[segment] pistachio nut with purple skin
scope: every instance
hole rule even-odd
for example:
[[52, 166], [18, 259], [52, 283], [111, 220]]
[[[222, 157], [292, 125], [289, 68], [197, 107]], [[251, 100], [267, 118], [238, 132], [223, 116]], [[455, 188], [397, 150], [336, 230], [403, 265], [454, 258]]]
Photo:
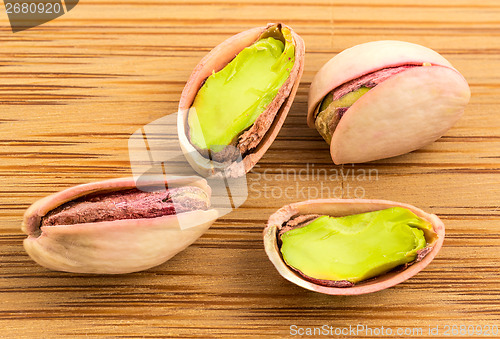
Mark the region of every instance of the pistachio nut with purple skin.
[[217, 211], [210, 208], [210, 200], [211, 190], [205, 179], [197, 177], [153, 177], [141, 178], [141, 184], [137, 187], [133, 178], [122, 178], [75, 186], [43, 198], [31, 205], [25, 213], [22, 228], [28, 236], [24, 241], [25, 249], [32, 259], [44, 267], [54, 270], [78, 273], [113, 274], [128, 273], [147, 269], [161, 264], [183, 250], [204, 233], [217, 218]]
[[358, 163], [396, 156], [413, 151], [433, 142], [446, 133], [460, 118], [470, 98], [470, 90], [466, 80], [444, 57], [430, 49], [416, 44], [399, 41], [374, 41], [349, 48], [336, 55], [321, 68], [313, 79], [309, 92], [307, 122], [309, 127], [317, 129], [330, 146], [331, 157], [335, 164]]
[[384, 200], [352, 199], [317, 199], [286, 205], [270, 216], [263, 234], [265, 251], [277, 270], [285, 279], [306, 289], [321, 293], [333, 295], [355, 295], [376, 292], [396, 285], [408, 279], [426, 267], [438, 253], [444, 241], [445, 230], [442, 221], [435, 215], [427, 213], [411, 205]]
[[183, 152], [193, 169], [203, 177], [223, 173], [228, 177], [240, 177], [246, 174], [261, 158], [275, 139], [283, 124], [296, 94], [303, 71], [305, 46], [301, 37], [289, 26], [278, 23], [247, 30], [229, 38], [217, 46], [200, 61], [193, 71], [185, 86], [180, 98], [177, 124], [179, 141]]

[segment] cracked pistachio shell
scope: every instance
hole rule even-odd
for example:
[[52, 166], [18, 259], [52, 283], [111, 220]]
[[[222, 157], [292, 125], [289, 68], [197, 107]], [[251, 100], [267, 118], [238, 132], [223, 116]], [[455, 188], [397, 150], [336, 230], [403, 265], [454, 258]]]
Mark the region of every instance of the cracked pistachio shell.
[[463, 113], [464, 109], [470, 98], [470, 89], [464, 77], [443, 57], [431, 49], [415, 44], [399, 41], [376, 41], [355, 46], [345, 50], [334, 57], [321, 68], [312, 81], [309, 93], [307, 122], [309, 127], [315, 128], [314, 121], [321, 102], [326, 95], [340, 85], [369, 73], [386, 68], [410, 64], [426, 65], [422, 67], [414, 67], [393, 76], [370, 90], [352, 105], [343, 116], [333, 134], [330, 146], [331, 155], [335, 164], [354, 163], [365, 162], [400, 155], [420, 148], [438, 139], [453, 126]]
[[[280, 275], [291, 282], [308, 290], [331, 295], [355, 295], [376, 292], [396, 285], [408, 279], [422, 270], [430, 263], [437, 254], [442, 246], [445, 234], [444, 223], [435, 215], [429, 214], [413, 206], [402, 203], [383, 200], [355, 199], [317, 199], [286, 205], [270, 216], [266, 227], [263, 232], [264, 245], [266, 253]], [[283, 224], [293, 216], [311, 214], [327, 215], [339, 217], [386, 209], [393, 207], [402, 207], [409, 210], [419, 217], [431, 223], [434, 231], [437, 235], [437, 239], [429, 246], [433, 249], [421, 260], [401, 271], [393, 271], [363, 282], [358, 283], [351, 287], [340, 288], [319, 285], [305, 279], [285, 263], [281, 255], [278, 244], [277, 235]]]
[[[205, 177], [224, 171], [227, 177], [240, 177], [247, 173], [263, 156], [278, 134], [285, 120], [296, 94], [303, 71], [305, 48], [303, 39], [288, 26], [281, 24], [268, 24], [267, 26], [254, 28], [240, 33], [229, 38], [217, 46], [206, 55], [194, 69], [184, 88], [180, 98], [177, 124], [179, 141], [182, 150], [188, 161], [195, 171]], [[189, 141], [187, 120], [189, 109], [192, 105], [196, 95], [206, 79], [214, 72], [220, 71], [240, 52], [245, 48], [251, 45], [267, 30], [276, 25], [286, 28], [290, 30], [295, 49], [295, 62], [288, 78], [279, 90], [277, 94], [261, 115], [265, 114], [270, 111], [275, 114], [273, 119], [259, 144], [247, 154], [242, 154], [243, 158], [229, 164], [212, 161], [202, 156]]]
[[[198, 210], [155, 218], [131, 219], [68, 225], [46, 226], [40, 227], [42, 217], [51, 210], [69, 201], [93, 193], [135, 188], [136, 184], [133, 178], [119, 178], [72, 187], [39, 200], [29, 207], [24, 216], [22, 229], [28, 236], [24, 241], [24, 248], [33, 260], [44, 267], [54, 270], [79, 273], [114, 274], [128, 273], [147, 269], [161, 264], [186, 248], [204, 233], [217, 218], [217, 210]], [[173, 177], [165, 178], [152, 177], [140, 182], [143, 187], [168, 183], [168, 188], [188, 185], [201, 188], [210, 196], [211, 191], [205, 179], [197, 177]]]

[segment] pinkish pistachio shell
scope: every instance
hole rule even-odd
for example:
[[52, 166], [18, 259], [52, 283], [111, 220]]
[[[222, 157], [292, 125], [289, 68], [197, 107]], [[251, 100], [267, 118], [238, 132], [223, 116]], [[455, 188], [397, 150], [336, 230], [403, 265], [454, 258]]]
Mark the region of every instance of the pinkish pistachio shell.
[[[46, 197], [34, 203], [25, 213], [22, 230], [29, 235], [24, 241], [25, 251], [39, 264], [50, 269], [78, 273], [100, 273], [115, 274], [135, 272], [159, 265], [187, 247], [203, 234], [217, 218], [216, 210], [196, 211], [156, 218], [123, 220], [70, 225], [48, 226], [39, 227], [41, 217], [54, 208], [66, 202], [91, 193], [112, 189], [126, 189], [136, 187], [133, 178], [122, 178], [76, 186]], [[166, 180], [155, 178], [142, 182], [144, 185], [168, 182], [169, 187], [187, 185], [200, 187], [210, 195], [210, 189], [205, 180], [197, 177], [171, 177]]]
[[[263, 233], [265, 250], [269, 258], [279, 272], [285, 279], [306, 289], [321, 293], [333, 295], [355, 295], [376, 292], [391, 287], [408, 279], [426, 267], [438, 253], [443, 243], [445, 234], [444, 223], [435, 215], [429, 214], [413, 206], [397, 202], [382, 200], [354, 199], [317, 199], [286, 205], [270, 216], [266, 227]], [[406, 208], [431, 223], [438, 237], [432, 246], [432, 250], [420, 261], [399, 272], [391, 272], [367, 281], [359, 283], [352, 287], [343, 288], [322, 286], [306, 280], [286, 265], [280, 254], [276, 235], [283, 223], [298, 214], [314, 214], [327, 215], [339, 217], [385, 209], [392, 207], [401, 207]]]
[[365, 162], [404, 154], [422, 147], [440, 138], [461, 116], [470, 98], [470, 89], [465, 79], [450, 63], [435, 51], [419, 45], [398, 41], [376, 41], [355, 46], [342, 52], [333, 58], [320, 69], [311, 83], [308, 101], [308, 125], [313, 128], [318, 107], [324, 97], [335, 88], [349, 81], [377, 70], [407, 64], [421, 65], [400, 73], [377, 85], [353, 104], [342, 117], [332, 136], [330, 150], [334, 164], [355, 163]]
[[327, 62], [317, 73], [313, 79], [310, 87], [308, 101], [308, 126], [314, 129], [314, 111], [326, 95], [335, 88], [349, 81], [371, 72], [385, 68], [408, 64], [418, 64], [429, 63], [433, 65], [438, 65], [454, 69], [446, 59], [436, 52], [426, 47], [411, 43], [400, 41], [384, 40], [365, 43], [347, 49], [338, 54]]
[[420, 148], [438, 139], [452, 127], [461, 116], [464, 108], [470, 97], [470, 89], [459, 73], [449, 68], [431, 66], [433, 67], [416, 67], [398, 74], [379, 84], [354, 103], [343, 116], [333, 134], [330, 146], [330, 151], [335, 164], [365, 162], [400, 155]]
[[[212, 162], [200, 155], [189, 142], [186, 133], [188, 111], [192, 104], [196, 95], [205, 79], [211, 75], [213, 71], [218, 72], [223, 68], [241, 51], [255, 42], [264, 31], [276, 24], [268, 24], [267, 26], [250, 29], [233, 36], [217, 46], [203, 58], [193, 71], [185, 86], [180, 98], [178, 115], [178, 133], [181, 147], [189, 162], [198, 173], [204, 176], [214, 175], [218, 163]], [[277, 136], [285, 120], [297, 91], [303, 71], [305, 48], [303, 39], [293, 31], [291, 27], [282, 24], [282, 27], [288, 28], [292, 34], [295, 47], [295, 62], [289, 77], [285, 82], [274, 99], [263, 114], [269, 111], [277, 111], [276, 115], [271, 126], [258, 146], [243, 158], [243, 166], [234, 162], [229, 166], [220, 166], [226, 170], [226, 175], [230, 177], [238, 177], [243, 175], [251, 169], [262, 157]]]

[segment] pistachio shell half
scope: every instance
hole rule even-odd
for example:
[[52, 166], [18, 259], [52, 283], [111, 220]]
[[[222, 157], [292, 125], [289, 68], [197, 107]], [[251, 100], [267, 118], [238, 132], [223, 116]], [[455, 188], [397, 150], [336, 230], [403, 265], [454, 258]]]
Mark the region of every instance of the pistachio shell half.
[[329, 142], [332, 159], [336, 164], [365, 162], [404, 154], [422, 147], [440, 138], [461, 116], [470, 98], [470, 89], [464, 77], [443, 57], [431, 49], [415, 44], [399, 41], [376, 41], [355, 46], [345, 50], [334, 57], [321, 68], [312, 81], [309, 93], [307, 122], [309, 127], [318, 129], [321, 135]]
[[122, 178], [75, 186], [46, 197], [36, 202], [25, 212], [22, 229], [29, 236], [24, 241], [25, 249], [32, 259], [44, 267], [55, 270], [79, 273], [100, 273], [115, 274], [139, 271], [161, 264], [188, 246], [204, 233], [217, 218], [217, 211], [209, 209], [211, 190], [204, 179], [197, 177], [172, 177], [162, 178], [154, 176], [142, 179], [138, 187], [133, 178]]
[[[288, 26], [281, 24], [269, 24], [269, 25], [248, 30], [234, 36], [223, 42], [206, 55], [196, 67], [187, 82], [180, 99], [178, 117], [178, 134], [181, 147], [187, 159], [193, 168], [201, 175], [207, 176], [223, 172], [226, 177], [240, 177], [250, 170], [261, 158], [273, 142], [282, 126], [295, 96], [303, 70], [305, 49], [303, 40]], [[231, 128], [244, 126], [243, 130], [235, 130], [232, 142], [208, 150], [201, 147], [199, 142], [194, 142], [190, 133], [190, 123], [194, 124], [189, 114], [198, 114], [192, 109], [198, 94], [209, 77], [222, 70], [245, 49], [262, 39], [271, 38], [283, 45], [285, 49], [283, 53], [287, 60], [293, 59], [293, 67], [285, 69], [289, 74], [281, 85], [276, 90], [276, 95], [261, 102], [271, 101], [266, 105], [261, 107], [262, 111], [249, 127], [242, 123], [232, 124]], [[239, 105], [239, 97], [231, 97], [232, 104]], [[292, 50], [293, 58], [288, 59], [287, 51]], [[261, 90], [253, 89], [245, 92], [261, 93]], [[221, 111], [221, 121], [227, 122], [227, 118], [222, 118], [226, 113], [224, 109], [224, 115]], [[217, 92], [222, 98], [225, 94], [223, 90]], [[209, 127], [216, 131], [218, 126]], [[263, 95], [271, 93], [264, 90]], [[239, 120], [246, 116], [244, 112]], [[238, 66], [231, 65], [235, 70]], [[231, 78], [235, 72], [230, 72]], [[206, 96], [208, 91], [203, 91]], [[203, 119], [198, 119], [201, 123]]]
[[[444, 241], [445, 230], [442, 221], [435, 215], [427, 213], [413, 206], [397, 202], [382, 200], [354, 199], [320, 199], [300, 202], [284, 206], [276, 212], [270, 216], [266, 227], [263, 233], [264, 244], [267, 255], [278, 271], [284, 278], [304, 288], [321, 293], [335, 295], [354, 295], [375, 292], [391, 287], [408, 279], [426, 267], [438, 253]], [[410, 211], [419, 218], [432, 225], [432, 234], [424, 229], [424, 233], [428, 234], [428, 243], [424, 250], [420, 251], [416, 260], [399, 268], [363, 281], [353, 283], [346, 281], [329, 281], [310, 278], [288, 265], [284, 259], [280, 249], [281, 243], [281, 237], [290, 220], [298, 220], [302, 223], [309, 223], [311, 219], [320, 216], [340, 217], [351, 216], [363, 213], [385, 210], [394, 207], [400, 207]]]

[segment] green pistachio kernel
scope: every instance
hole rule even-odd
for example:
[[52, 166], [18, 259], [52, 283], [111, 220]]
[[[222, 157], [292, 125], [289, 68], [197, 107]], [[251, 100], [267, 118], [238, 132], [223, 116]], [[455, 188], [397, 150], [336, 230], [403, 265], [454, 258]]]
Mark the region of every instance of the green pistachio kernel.
[[328, 144], [330, 144], [333, 133], [341, 118], [337, 111], [338, 108], [347, 108], [351, 106], [362, 96], [368, 92], [372, 88], [365, 87], [361, 87], [358, 89], [348, 93], [334, 101], [332, 93], [329, 93], [322, 102], [319, 109], [319, 113], [315, 121], [315, 125], [318, 131]]
[[[188, 116], [190, 142], [200, 149], [218, 152], [226, 146], [232, 144], [241, 133], [250, 127], [273, 100], [293, 69], [295, 49], [292, 40], [291, 32], [285, 28], [281, 28], [282, 39], [264, 35], [252, 45], [244, 49], [227, 65], [220, 71], [209, 76], [197, 94], [192, 107]], [[273, 30], [266, 35], [276, 35]]]
[[383, 274], [400, 265], [414, 261], [417, 257], [418, 251], [424, 248], [433, 241], [436, 236], [432, 229], [432, 225], [405, 208], [394, 207], [383, 210], [341, 217], [320, 216], [308, 225], [290, 230], [282, 234], [281, 239], [282, 243], [281, 252], [284, 259], [287, 264], [307, 276], [316, 279], [335, 281], [345, 280], [355, 283]]

